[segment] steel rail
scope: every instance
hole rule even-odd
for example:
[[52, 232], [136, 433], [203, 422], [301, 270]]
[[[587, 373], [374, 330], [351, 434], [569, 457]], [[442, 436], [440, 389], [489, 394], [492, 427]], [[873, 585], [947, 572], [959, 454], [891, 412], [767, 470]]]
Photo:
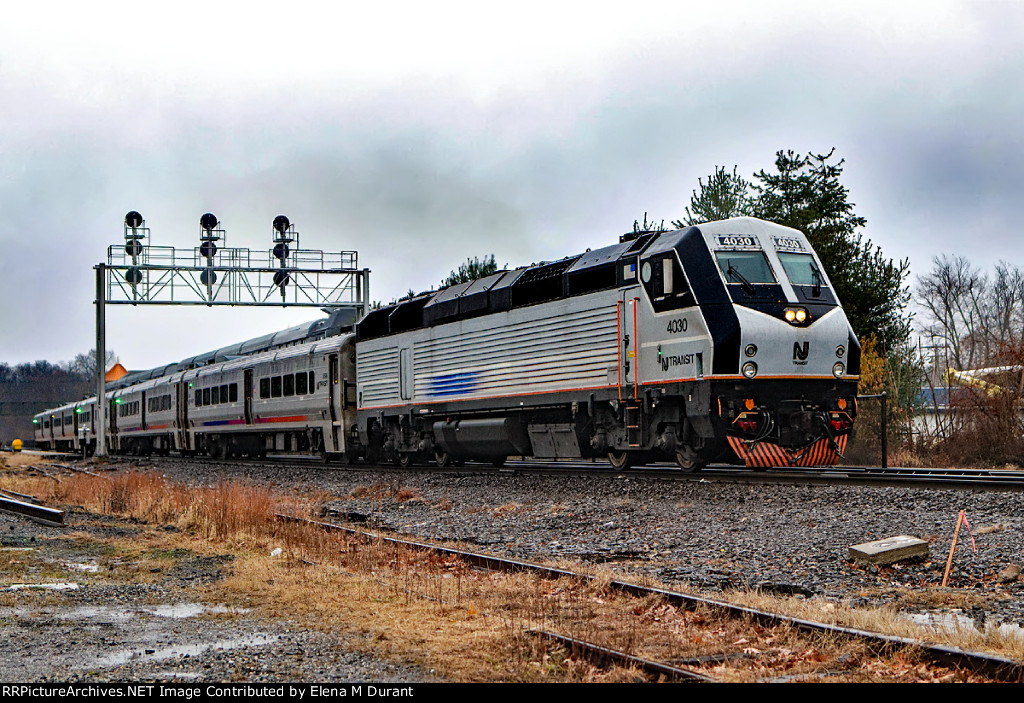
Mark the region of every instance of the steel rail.
[[[706, 607], [722, 612], [733, 618], [747, 618], [764, 625], [788, 625], [803, 631], [861, 640], [877, 647], [909, 648], [918, 649], [930, 662], [967, 670], [1004, 682], [1024, 682], [1024, 665], [1013, 660], [980, 652], [973, 652], [943, 645], [935, 645], [911, 638], [883, 634], [784, 615], [677, 592], [614, 580], [607, 586], [624, 593], [638, 597], [659, 596], [669, 603], [687, 609]], [[594, 580], [592, 576], [552, 567], [425, 543], [405, 540], [325, 522], [276, 513], [279, 520], [306, 524], [330, 531], [346, 533], [360, 538], [460, 558], [472, 565], [492, 571], [523, 572], [533, 573], [547, 579], [566, 577], [588, 582]]]
[[651, 674], [662, 675], [673, 681], [708, 683], [720, 683], [717, 679], [691, 670], [639, 657], [582, 640], [542, 629], [535, 629], [528, 631], [533, 635], [554, 641], [582, 654], [595, 663], [601, 665], [611, 662], [639, 668]]
[[11, 514], [28, 518], [34, 521], [50, 526], [58, 526], [63, 527], [65, 523], [65, 512], [47, 507], [0, 496], [0, 511]]
[[427, 464], [404, 467], [388, 464], [325, 465], [319, 456], [278, 456], [265, 459], [215, 459], [195, 457], [159, 457], [154, 455], [146, 458], [152, 462], [167, 460], [193, 462], [205, 464], [276, 466], [301, 466], [317, 470], [365, 472], [391, 471], [405, 473], [433, 473], [459, 475], [504, 475], [516, 473], [557, 476], [626, 476], [632, 478], [699, 481], [716, 480], [763, 483], [790, 481], [813, 483], [817, 485], [908, 485], [995, 490], [1024, 490], [1024, 471], [976, 469], [925, 469], [840, 466], [826, 467], [779, 467], [753, 471], [747, 468], [724, 465], [711, 465], [698, 472], [682, 472], [673, 463], [653, 464], [617, 471], [603, 461], [546, 462], [538, 460], [513, 460], [500, 468], [481, 463], [469, 463], [463, 466], [442, 468]]

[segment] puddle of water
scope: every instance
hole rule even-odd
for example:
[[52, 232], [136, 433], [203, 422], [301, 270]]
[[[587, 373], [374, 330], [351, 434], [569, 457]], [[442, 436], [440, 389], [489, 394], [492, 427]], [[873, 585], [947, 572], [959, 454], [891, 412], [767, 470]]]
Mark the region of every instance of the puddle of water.
[[77, 590], [80, 586], [76, 583], [43, 583], [39, 584], [12, 584], [8, 586], [6, 590], [12, 591], [23, 590], [53, 590], [57, 591], [70, 590]]
[[205, 613], [212, 613], [216, 614], [233, 613], [244, 614], [249, 610], [231, 608], [221, 605], [206, 605], [195, 603], [182, 603], [147, 606], [135, 606], [131, 607], [117, 606], [83, 606], [62, 610], [54, 615], [60, 619], [86, 620], [95, 619], [123, 622], [128, 621], [141, 615], [149, 615], [157, 617], [173, 619], [184, 619], [196, 617]]
[[170, 618], [187, 618], [196, 617], [204, 613], [222, 614], [229, 613], [245, 614], [249, 609], [240, 609], [219, 605], [212, 606], [194, 603], [182, 603], [180, 604], [169, 604], [141, 607], [136, 610], [155, 616]]
[[981, 627], [977, 621], [961, 613], [910, 613], [903, 616], [917, 624], [941, 631], [952, 632], [964, 632], [981, 633], [993, 631], [1019, 638], [1024, 640], [1024, 628], [1014, 624], [1003, 623], [996, 625], [986, 621]]
[[227, 651], [244, 647], [263, 646], [277, 642], [281, 637], [275, 635], [256, 635], [249, 637], [245, 637], [206, 643], [202, 643], [187, 645], [177, 645], [153, 651], [143, 649], [125, 650], [104, 656], [96, 660], [95, 666], [108, 667], [121, 666], [130, 662], [137, 663], [163, 660], [186, 656], [197, 656], [210, 651]]

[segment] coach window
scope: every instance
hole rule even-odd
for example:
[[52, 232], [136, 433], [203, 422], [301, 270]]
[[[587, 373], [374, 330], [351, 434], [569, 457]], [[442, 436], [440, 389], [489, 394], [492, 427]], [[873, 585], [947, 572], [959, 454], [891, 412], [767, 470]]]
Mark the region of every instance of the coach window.
[[308, 371], [308, 383], [309, 393], [314, 393], [316, 388], [315, 380], [315, 375], [313, 371]]
[[195, 405], [198, 407], [202, 405], [202, 389], [195, 389]]
[[261, 378], [259, 386], [259, 395], [261, 399], [268, 398], [270, 397], [270, 378]]
[[229, 398], [230, 402], [238, 402], [238, 383], [232, 383], [229, 387]]
[[279, 375], [271, 379], [271, 395], [273, 398], [277, 398], [281, 397], [282, 393], [282, 379]]
[[308, 378], [306, 372], [296, 374], [295, 379], [295, 391], [296, 395], [306, 395], [308, 386], [307, 381]]
[[286, 374], [283, 378], [283, 395], [287, 397], [288, 396], [293, 396], [295, 393], [294, 374]]
[[211, 404], [220, 404], [220, 395], [219, 390], [220, 390], [218, 386], [213, 386], [211, 389]]
[[203, 405], [206, 406], [211, 404], [211, 388], [203, 388]]

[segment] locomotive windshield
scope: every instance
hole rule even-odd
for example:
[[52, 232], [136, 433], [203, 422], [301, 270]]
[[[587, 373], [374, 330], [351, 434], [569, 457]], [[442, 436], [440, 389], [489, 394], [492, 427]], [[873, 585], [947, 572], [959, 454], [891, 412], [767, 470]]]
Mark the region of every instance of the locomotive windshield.
[[811, 285], [820, 288], [824, 283], [824, 279], [819, 268], [810, 254], [802, 253], [792, 253], [778, 252], [778, 255], [791, 282], [796, 285]]
[[754, 284], [775, 283], [776, 279], [763, 251], [717, 251], [716, 255], [719, 265], [728, 282], [741, 284], [747, 286]]

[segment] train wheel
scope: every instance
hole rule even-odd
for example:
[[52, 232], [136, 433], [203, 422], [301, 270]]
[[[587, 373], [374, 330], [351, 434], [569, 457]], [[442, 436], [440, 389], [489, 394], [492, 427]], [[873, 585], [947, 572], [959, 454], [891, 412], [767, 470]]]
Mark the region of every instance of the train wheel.
[[450, 466], [454, 463], [450, 454], [439, 446], [435, 448], [435, 461], [438, 467], [443, 468]]
[[399, 467], [405, 469], [415, 465], [414, 453], [404, 452], [398, 455], [396, 462]]
[[611, 465], [614, 470], [623, 470], [629, 468], [632, 462], [632, 458], [629, 452], [623, 451], [610, 451], [608, 454], [608, 458]]
[[693, 472], [700, 471], [707, 463], [702, 461], [699, 452], [690, 447], [684, 446], [675, 452], [675, 460], [680, 469], [686, 472]]

